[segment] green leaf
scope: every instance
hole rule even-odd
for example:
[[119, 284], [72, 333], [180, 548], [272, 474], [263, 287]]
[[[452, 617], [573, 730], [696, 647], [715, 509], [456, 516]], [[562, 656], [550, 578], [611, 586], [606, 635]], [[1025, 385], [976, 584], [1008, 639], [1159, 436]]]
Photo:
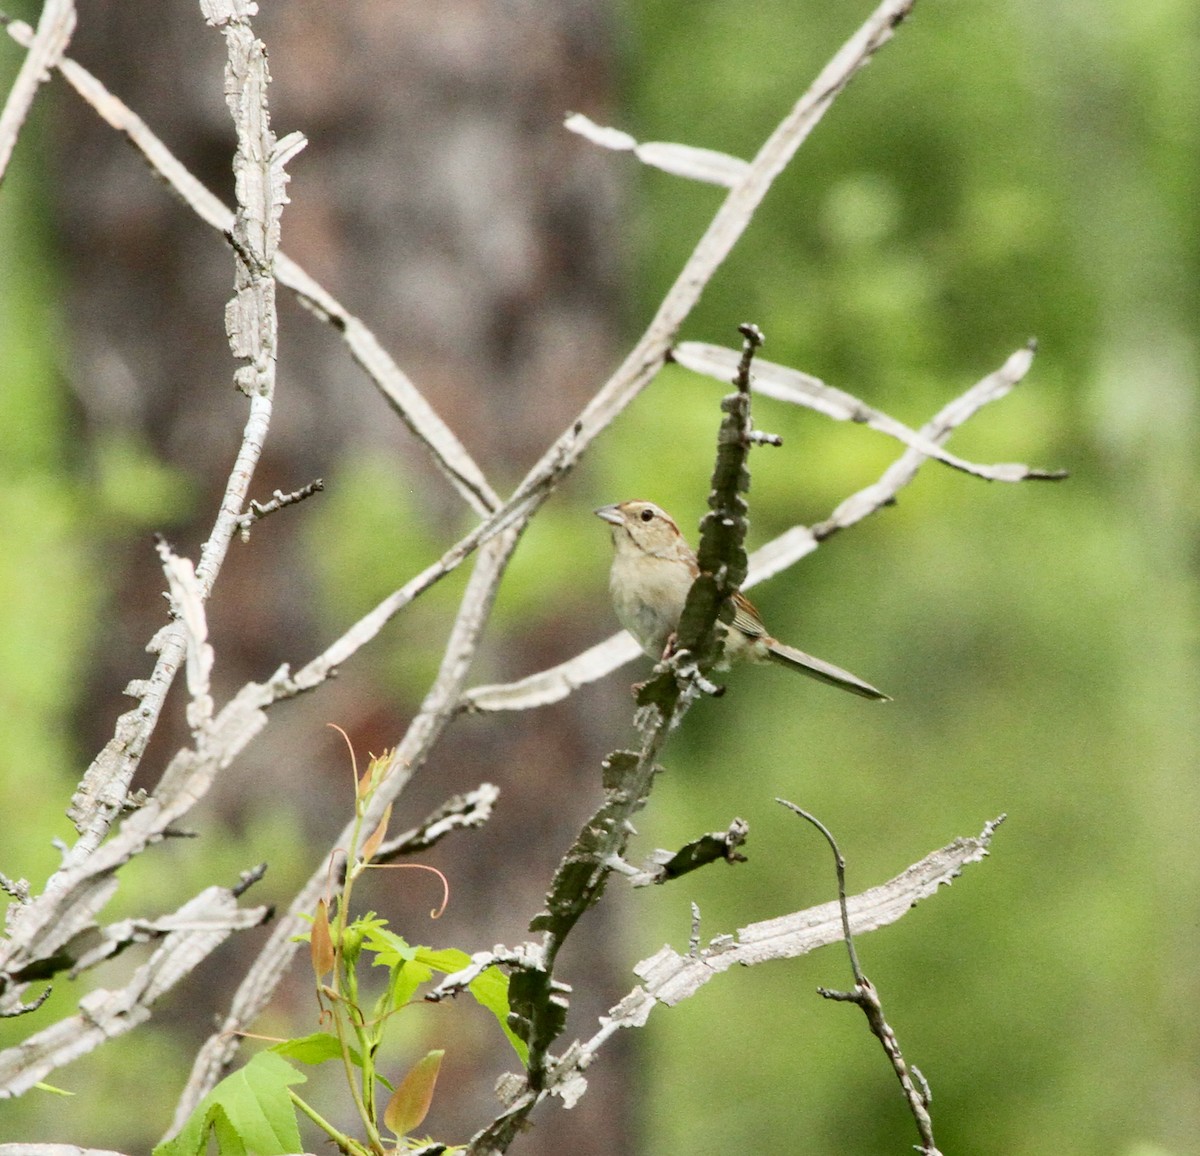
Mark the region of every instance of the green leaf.
[[398, 1136], [402, 1137], [420, 1125], [428, 1112], [445, 1050], [438, 1049], [429, 1052], [406, 1074], [385, 1109], [384, 1120], [386, 1126]]
[[[269, 1049], [272, 1053], [303, 1063], [314, 1065], [341, 1058], [341, 1044], [333, 1034], [317, 1032], [308, 1036], [280, 1042]], [[352, 1063], [360, 1069], [364, 1068], [361, 1054], [355, 1047], [349, 1046], [349, 1055]], [[392, 1084], [376, 1071], [376, 1079], [391, 1092]]]
[[524, 1067], [528, 1065], [528, 1045], [509, 1026], [508, 1018], [510, 1010], [508, 997], [509, 977], [497, 967], [493, 966], [488, 968], [468, 985], [468, 989], [477, 1002], [495, 1015], [503, 1031], [517, 1053]]
[[381, 1020], [391, 1011], [400, 1009], [409, 1003], [422, 983], [426, 982], [432, 977], [429, 969], [414, 963], [393, 965], [386, 991], [380, 996], [375, 1009], [375, 1018]]
[[203, 1156], [211, 1132], [215, 1131], [222, 1156], [286, 1156], [302, 1150], [295, 1112], [288, 1091], [290, 1085], [306, 1082], [306, 1077], [272, 1051], [257, 1053], [242, 1069], [223, 1079], [200, 1103], [177, 1137], [155, 1147], [153, 1156]]
[[436, 950], [429, 947], [421, 946], [416, 949], [415, 960], [435, 970], [448, 974], [459, 971], [469, 965], [471, 961], [469, 954], [457, 949], [446, 949]]
[[[389, 992], [391, 1007], [398, 1008], [410, 1001], [420, 985], [429, 981], [433, 972], [452, 974], [466, 968], [471, 962], [470, 954], [458, 949], [434, 949], [428, 946], [408, 944], [403, 938], [376, 925], [368, 931], [368, 949], [376, 954], [375, 964], [393, 967], [393, 977]], [[497, 967], [489, 967], [467, 986], [478, 1003], [492, 1012], [524, 1065], [528, 1059], [528, 1046], [509, 1026], [508, 976]]]
[[374, 922], [364, 929], [365, 948], [376, 955], [375, 965], [392, 967], [411, 962], [416, 956], [417, 948], [411, 946], [401, 937], [387, 930], [378, 922]]
[[[269, 1051], [277, 1055], [311, 1065], [316, 1065], [332, 1059], [340, 1059], [342, 1055], [341, 1045], [337, 1037], [329, 1033], [318, 1032], [307, 1036], [283, 1041], [272, 1046]], [[348, 1050], [355, 1065], [361, 1067], [361, 1055], [352, 1047]]]

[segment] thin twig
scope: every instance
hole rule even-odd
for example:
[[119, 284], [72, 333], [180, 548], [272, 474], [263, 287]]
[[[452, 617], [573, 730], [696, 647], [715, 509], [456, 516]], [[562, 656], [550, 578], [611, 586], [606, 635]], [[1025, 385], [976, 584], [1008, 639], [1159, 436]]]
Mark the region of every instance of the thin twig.
[[45, 0], [36, 31], [30, 30], [28, 50], [0, 113], [0, 185], [2, 185], [13, 150], [39, 87], [49, 76], [51, 69], [60, 62], [76, 25], [75, 0]]
[[782, 798], [776, 798], [776, 802], [791, 810], [814, 826], [825, 838], [834, 854], [839, 907], [842, 921], [844, 941], [847, 949], [852, 970], [856, 983], [863, 983], [865, 978], [862, 973], [854, 944], [847, 907], [845, 873], [845, 860], [832, 833], [815, 815]]
[[252, 525], [273, 513], [288, 506], [296, 504], [324, 490], [324, 480], [318, 477], [299, 489], [286, 494], [278, 489], [274, 491], [272, 499], [265, 503], [260, 503], [254, 499], [250, 500], [247, 511], [241, 515], [238, 521], [240, 537], [243, 542], [248, 542]]
[[[921, 1073], [906, 1062], [896, 1034], [887, 1021], [877, 989], [862, 971], [854, 944], [845, 886], [845, 860], [834, 837], [827, 827], [811, 813], [784, 799], [776, 798], [777, 802], [789, 809], [818, 829], [828, 843], [834, 855], [836, 866], [839, 914], [842, 926], [842, 937], [848, 953], [855, 982], [851, 991], [838, 991], [821, 987], [817, 989], [820, 995], [830, 1000], [854, 1003], [864, 1012], [871, 1031], [879, 1040], [900, 1083], [921, 1140], [919, 1151], [925, 1156], [941, 1156], [934, 1141], [932, 1121], [928, 1108], [932, 1097], [927, 1081]], [[985, 826], [982, 837], [985, 847], [997, 825], [1005, 819], [1002, 815]]]
[[[880, 431], [924, 455], [965, 473], [985, 480], [1007, 483], [1041, 480], [1057, 481], [1066, 478], [1066, 471], [1035, 468], [1019, 463], [978, 464], [949, 453], [935, 441], [846, 392], [827, 385], [819, 379], [801, 371], [759, 359], [756, 363], [753, 384], [755, 392], [780, 401], [805, 407], [837, 421], [850, 421]], [[727, 380], [740, 359], [737, 351], [708, 343], [685, 342], [672, 349], [672, 360], [687, 368], [720, 381]]]

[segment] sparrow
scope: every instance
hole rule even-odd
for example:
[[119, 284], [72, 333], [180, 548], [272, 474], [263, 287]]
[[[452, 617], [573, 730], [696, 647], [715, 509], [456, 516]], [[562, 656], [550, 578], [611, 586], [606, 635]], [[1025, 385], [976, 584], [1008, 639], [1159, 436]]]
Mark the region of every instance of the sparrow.
[[[664, 657], [673, 641], [689, 590], [699, 573], [696, 556], [672, 518], [652, 501], [632, 500], [595, 509], [595, 514], [611, 525], [614, 554], [610, 577], [610, 591], [618, 620], [651, 658]], [[724, 666], [730, 661], [772, 662], [872, 700], [889, 701], [889, 697], [849, 672], [778, 641], [768, 633], [758, 612], [739, 590], [732, 594], [734, 613], [732, 623], [717, 623], [724, 631]]]

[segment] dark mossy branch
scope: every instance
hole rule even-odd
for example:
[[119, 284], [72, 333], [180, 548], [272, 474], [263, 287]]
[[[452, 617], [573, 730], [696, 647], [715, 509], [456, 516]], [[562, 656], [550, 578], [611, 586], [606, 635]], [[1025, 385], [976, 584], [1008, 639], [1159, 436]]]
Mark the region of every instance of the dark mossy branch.
[[644, 869], [631, 875], [630, 882], [634, 887], [668, 882], [713, 862], [723, 861], [731, 865], [747, 861], [740, 849], [748, 838], [749, 827], [745, 820], [736, 817], [726, 831], [711, 832], [689, 842], [675, 852], [659, 851], [650, 857]]
[[[532, 920], [530, 930], [545, 934], [541, 952], [526, 955], [527, 963], [514, 968], [510, 984], [511, 1027], [529, 1044], [528, 1091], [542, 1091], [553, 1066], [548, 1050], [565, 1026], [568, 989], [554, 979], [553, 968], [560, 948], [582, 914], [599, 900], [609, 875], [624, 864], [625, 849], [634, 831], [632, 819], [647, 803], [658, 768], [656, 759], [671, 729], [677, 725], [706, 682], [703, 675], [721, 656], [714, 626], [745, 571], [746, 504], [741, 495], [749, 488], [748, 454], [754, 442], [750, 417], [750, 363], [763, 339], [756, 326], [741, 326], [745, 342], [734, 393], [723, 399], [708, 513], [702, 521], [701, 572], [689, 593], [675, 653], [657, 668], [654, 678], [639, 689], [637, 724], [642, 739], [638, 749], [613, 751], [603, 763], [604, 803], [587, 821], [559, 865], [547, 898], [546, 909]], [[744, 827], [736, 837], [719, 836], [701, 840], [672, 858], [676, 875], [720, 859], [731, 862], [746, 834]]]

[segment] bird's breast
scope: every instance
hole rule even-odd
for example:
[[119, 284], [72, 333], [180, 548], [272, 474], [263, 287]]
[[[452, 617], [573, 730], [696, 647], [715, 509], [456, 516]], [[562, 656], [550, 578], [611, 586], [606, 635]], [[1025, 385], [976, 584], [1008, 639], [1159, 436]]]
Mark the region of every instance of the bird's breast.
[[661, 657], [669, 635], [676, 630], [692, 580], [689, 570], [677, 560], [667, 560], [641, 552], [615, 555], [610, 577], [610, 590], [618, 620], [637, 640], [647, 654], [655, 658]]

